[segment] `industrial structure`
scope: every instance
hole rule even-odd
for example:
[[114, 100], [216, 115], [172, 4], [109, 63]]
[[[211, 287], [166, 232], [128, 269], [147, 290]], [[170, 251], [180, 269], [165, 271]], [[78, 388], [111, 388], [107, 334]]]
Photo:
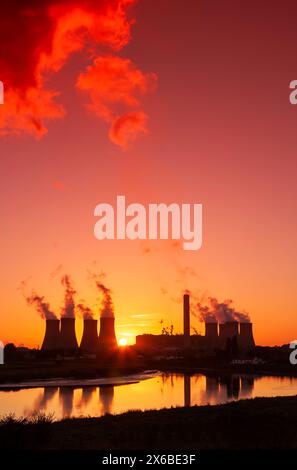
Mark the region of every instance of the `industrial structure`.
[[190, 298], [189, 294], [185, 293], [183, 297], [183, 313], [184, 333], [184, 347], [188, 349], [191, 345], [190, 330]]
[[101, 316], [100, 321], [100, 332], [98, 342], [98, 348], [101, 353], [106, 353], [113, 352], [117, 347], [117, 342], [115, 332], [115, 318], [110, 316]]
[[[84, 319], [84, 324], [83, 333], [80, 345], [80, 351], [88, 353], [93, 353], [97, 352], [104, 353], [110, 353], [117, 349], [117, 342], [115, 332], [115, 319], [111, 317], [100, 317], [100, 334], [98, 338], [97, 319]], [[62, 317], [61, 320], [57, 319], [46, 319], [46, 329], [44, 338], [41, 349], [45, 351], [52, 351], [56, 350], [65, 351], [73, 351], [78, 350], [78, 344], [75, 329], [75, 318], [66, 317]]]
[[64, 350], [74, 350], [78, 348], [78, 345], [76, 337], [75, 328], [75, 318], [66, 317], [62, 317], [61, 320], [60, 341], [60, 348]]
[[56, 319], [46, 319], [46, 327], [45, 334], [42, 346], [42, 350], [52, 350], [59, 349], [60, 345], [60, 333], [59, 329], [60, 325], [60, 320]]
[[[136, 350], [141, 353], [146, 352], [150, 353], [174, 350], [193, 350], [204, 355], [213, 355], [220, 351], [224, 351], [232, 356], [253, 354], [255, 347], [251, 322], [239, 322], [235, 320], [219, 323], [213, 320], [205, 322], [205, 335], [190, 334], [190, 296], [187, 292], [183, 298], [183, 334], [163, 334], [159, 335], [145, 334], [136, 337]], [[98, 337], [97, 326], [97, 319], [84, 319], [84, 326], [82, 338], [80, 345], [80, 351], [90, 353], [97, 353], [101, 355], [112, 353], [118, 348], [115, 330], [115, 319], [113, 315], [102, 315], [100, 319], [100, 332]], [[42, 349], [46, 351], [52, 350], [71, 351], [79, 350], [75, 330], [75, 318], [64, 317], [60, 319], [46, 319], [46, 329]]]
[[192, 349], [200, 352], [205, 355], [212, 355], [219, 351], [225, 351], [233, 355], [247, 355], [253, 353], [255, 348], [255, 344], [253, 336], [252, 323], [248, 322], [228, 321], [222, 323], [218, 323], [214, 321], [205, 322], [205, 335], [190, 335], [190, 301], [189, 294], [184, 294], [183, 301], [183, 321], [184, 329], [183, 334], [177, 335], [164, 334], [160, 335], [144, 334], [136, 337], [136, 347], [139, 352], [158, 352], [167, 350]]
[[95, 319], [84, 319], [84, 326], [82, 339], [80, 344], [80, 348], [82, 351], [89, 352], [95, 352], [97, 348], [98, 342], [97, 324], [97, 320]]

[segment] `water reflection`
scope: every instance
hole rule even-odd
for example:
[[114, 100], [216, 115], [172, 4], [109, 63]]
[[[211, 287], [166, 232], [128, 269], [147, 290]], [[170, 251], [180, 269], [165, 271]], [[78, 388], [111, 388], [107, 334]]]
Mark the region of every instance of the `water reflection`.
[[60, 401], [62, 405], [62, 409], [63, 417], [70, 417], [72, 414], [73, 408], [74, 392], [74, 388], [72, 387], [60, 387], [59, 390], [59, 395]]
[[101, 415], [113, 413], [112, 412], [114, 396], [114, 386], [102, 386], [100, 387], [99, 388], [99, 400], [101, 407]]
[[35, 409], [44, 410], [46, 409], [49, 403], [54, 397], [58, 391], [58, 387], [46, 387], [47, 388], [44, 388], [42, 394], [41, 392], [39, 396], [35, 403]]
[[96, 392], [97, 387], [87, 386], [82, 389], [82, 393], [81, 397], [80, 404], [81, 407], [86, 406], [92, 401], [93, 396]]
[[191, 405], [191, 377], [185, 374], [184, 377], [184, 406], [186, 407], [190, 407]]
[[40, 410], [46, 413], [53, 413], [56, 419], [73, 416], [101, 416], [108, 413], [119, 413], [134, 409], [158, 409], [166, 407], [203, 405], [208, 404], [213, 405], [243, 398], [252, 398], [258, 396], [281, 396], [297, 394], [297, 378], [264, 377], [241, 375], [214, 374], [210, 375], [196, 374], [195, 375], [163, 373], [157, 376], [131, 384], [116, 386], [107, 385], [78, 387], [68, 386], [27, 389], [21, 389], [17, 391], [0, 391], [0, 416], [14, 412], [16, 416], [28, 416]]
[[242, 398], [246, 398], [250, 397], [254, 388], [254, 378], [251, 376], [242, 376], [241, 379], [241, 394]]

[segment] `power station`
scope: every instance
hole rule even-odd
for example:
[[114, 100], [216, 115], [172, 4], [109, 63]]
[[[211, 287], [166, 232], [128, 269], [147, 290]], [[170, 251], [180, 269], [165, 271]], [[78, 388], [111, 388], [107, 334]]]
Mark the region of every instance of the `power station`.
[[184, 329], [183, 334], [172, 335], [166, 334], [159, 335], [147, 334], [136, 336], [136, 348], [141, 352], [183, 349], [189, 349], [198, 350], [205, 354], [213, 354], [216, 350], [225, 351], [232, 353], [237, 353], [245, 355], [253, 353], [255, 349], [255, 345], [252, 328], [252, 323], [248, 322], [228, 321], [221, 323], [214, 321], [209, 321], [205, 322], [205, 335], [190, 335], [190, 298], [189, 294], [184, 294], [183, 301], [183, 321]]
[[[136, 336], [136, 349], [140, 352], [150, 352], [174, 349], [200, 351], [204, 354], [212, 354], [218, 350], [229, 352], [234, 355], [239, 354], [247, 355], [254, 352], [255, 344], [253, 336], [252, 323], [248, 322], [239, 322], [235, 320], [219, 323], [213, 320], [205, 322], [205, 335], [190, 335], [190, 296], [187, 292], [183, 297], [183, 334], [172, 335], [168, 334], [157, 335], [147, 334]], [[98, 353], [102, 355], [114, 352], [118, 348], [115, 331], [115, 319], [113, 315], [102, 315], [100, 319], [100, 331], [98, 336], [96, 319], [84, 319], [83, 335], [80, 345], [80, 351], [88, 353]], [[75, 318], [63, 317], [59, 319], [46, 319], [46, 330], [41, 350], [47, 351], [51, 350], [74, 351], [79, 349], [75, 330]]]
[[96, 319], [84, 319], [83, 333], [79, 349], [78, 346], [75, 329], [75, 318], [63, 317], [60, 319], [46, 319], [46, 330], [41, 350], [48, 351], [60, 350], [62, 351], [73, 352], [80, 349], [80, 351], [87, 353], [93, 353], [97, 352], [104, 353], [110, 353], [118, 348], [115, 332], [115, 319], [112, 317], [103, 317], [100, 318], [100, 335], [98, 336]]

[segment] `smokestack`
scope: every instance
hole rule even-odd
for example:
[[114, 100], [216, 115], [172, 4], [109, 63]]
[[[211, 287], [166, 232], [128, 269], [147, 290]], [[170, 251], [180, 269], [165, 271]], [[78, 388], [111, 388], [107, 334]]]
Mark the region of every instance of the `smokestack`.
[[100, 319], [100, 332], [98, 342], [98, 349], [103, 352], [111, 352], [118, 348], [117, 343], [115, 332], [115, 321], [114, 317], [102, 316]]
[[218, 346], [218, 326], [217, 322], [206, 322], [205, 325], [205, 335], [207, 347], [212, 348], [214, 348]]
[[183, 317], [184, 323], [184, 347], [189, 349], [190, 345], [190, 298], [189, 294], [185, 293], [183, 297]]
[[240, 332], [238, 340], [239, 340], [239, 345], [240, 351], [245, 353], [252, 352], [254, 351], [255, 347], [255, 343], [254, 341], [252, 327], [253, 327], [252, 323], [248, 322], [243, 322], [245, 323], [240, 323]]
[[75, 318], [72, 318], [64, 317], [62, 318], [61, 319], [61, 323], [60, 344], [62, 349], [67, 350], [73, 350], [78, 348], [78, 345], [76, 337], [75, 328]]
[[46, 322], [46, 327], [45, 334], [41, 350], [52, 350], [59, 349], [60, 343], [60, 334], [59, 329], [60, 321], [57, 319], [47, 319]]
[[96, 350], [98, 342], [97, 324], [97, 320], [93, 319], [84, 319], [84, 327], [83, 334], [80, 346], [80, 350], [81, 349], [88, 352], [93, 352]]

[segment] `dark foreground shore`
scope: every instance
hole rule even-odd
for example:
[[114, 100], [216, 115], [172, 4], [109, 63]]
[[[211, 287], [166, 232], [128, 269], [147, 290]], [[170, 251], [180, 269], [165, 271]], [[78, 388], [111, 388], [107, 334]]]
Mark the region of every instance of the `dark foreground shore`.
[[236, 363], [227, 358], [210, 357], [206, 358], [198, 358], [189, 356], [181, 357], [143, 357], [135, 355], [132, 350], [122, 351], [112, 357], [92, 359], [72, 358], [56, 360], [50, 359], [29, 360], [21, 362], [14, 361], [0, 366], [0, 384], [40, 380], [46, 380], [58, 378], [71, 379], [89, 379], [109, 377], [115, 377], [142, 372], [146, 370], [159, 370], [165, 372], [179, 373], [191, 375], [197, 373], [251, 374], [258, 375], [269, 375], [297, 377], [297, 367], [288, 360], [288, 352], [286, 348], [262, 348], [258, 347], [259, 361], [240, 361]]
[[215, 406], [169, 409], [142, 412], [138, 411], [130, 412], [119, 415], [109, 415], [99, 418], [76, 418], [53, 422], [46, 417], [39, 416], [32, 422], [26, 420], [20, 421], [10, 418], [2, 419], [0, 426], [0, 449], [29, 450], [124, 450], [151, 449], [176, 450], [197, 449], [201, 450], [222, 449], [297, 449], [297, 396], [292, 397], [258, 398]]

